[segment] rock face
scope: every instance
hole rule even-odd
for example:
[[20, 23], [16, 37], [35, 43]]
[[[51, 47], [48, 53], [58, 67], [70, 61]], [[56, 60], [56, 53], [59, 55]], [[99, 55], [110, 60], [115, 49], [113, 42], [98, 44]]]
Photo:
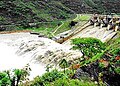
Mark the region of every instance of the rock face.
[[89, 77], [91, 76], [86, 72], [84, 71], [80, 68], [79, 69], [78, 68], [72, 78], [77, 79], [81, 79], [81, 80], [86, 77], [90, 79]]

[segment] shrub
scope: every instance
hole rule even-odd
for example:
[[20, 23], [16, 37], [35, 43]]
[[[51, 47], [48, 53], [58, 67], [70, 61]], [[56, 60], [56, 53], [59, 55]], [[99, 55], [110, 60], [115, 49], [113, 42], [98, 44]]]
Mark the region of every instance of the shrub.
[[0, 72], [0, 86], [6, 86], [11, 84], [10, 81], [10, 80], [6, 72]]
[[65, 77], [65, 75], [57, 70], [53, 70], [50, 72], [48, 72], [44, 74], [44, 75], [40, 77], [41, 76], [38, 76], [35, 78], [34, 79], [31, 83], [31, 86], [37, 86], [41, 85], [39, 86], [46, 85], [48, 83], [52, 82], [61, 78]]
[[65, 78], [61, 79], [61, 78], [57, 80], [52, 83], [47, 84], [47, 86], [98, 86], [93, 82], [87, 82], [81, 81], [77, 79], [67, 79]]

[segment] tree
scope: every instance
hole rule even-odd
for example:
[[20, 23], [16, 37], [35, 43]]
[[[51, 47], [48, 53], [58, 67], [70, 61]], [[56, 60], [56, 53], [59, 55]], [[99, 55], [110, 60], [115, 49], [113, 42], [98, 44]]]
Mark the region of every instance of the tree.
[[64, 69], [64, 74], [65, 72], [65, 68], [69, 67], [69, 66], [68, 62], [64, 59], [62, 59], [59, 64], [60, 67]]
[[95, 38], [74, 38], [76, 39], [72, 39], [72, 44], [74, 45], [73, 48], [74, 49], [78, 49], [82, 52], [84, 56], [86, 56], [90, 58], [94, 56], [98, 53], [101, 53], [104, 49], [105, 51], [105, 44], [103, 43], [99, 40]]

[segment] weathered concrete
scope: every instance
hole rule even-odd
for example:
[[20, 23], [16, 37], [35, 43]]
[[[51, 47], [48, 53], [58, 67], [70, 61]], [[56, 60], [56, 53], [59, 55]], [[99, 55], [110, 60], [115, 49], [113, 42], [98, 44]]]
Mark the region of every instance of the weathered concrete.
[[106, 27], [99, 29], [101, 28], [97, 27], [90, 26], [88, 27], [87, 27], [81, 30], [81, 29], [80, 27], [80, 31], [68, 40], [63, 43], [63, 44], [69, 46], [67, 45], [71, 46], [71, 39], [77, 38], [80, 37], [91, 37], [99, 39], [103, 42], [106, 42], [113, 38], [117, 33], [117, 32], [112, 31], [114, 30], [106, 30]]

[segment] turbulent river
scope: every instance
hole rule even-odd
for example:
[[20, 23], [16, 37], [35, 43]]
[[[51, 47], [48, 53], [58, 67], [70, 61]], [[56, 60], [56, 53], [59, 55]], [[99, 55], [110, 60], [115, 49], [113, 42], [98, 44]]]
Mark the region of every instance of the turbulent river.
[[70, 48], [64, 45], [59, 44], [47, 38], [41, 38], [36, 35], [32, 35], [28, 33], [13, 33], [11, 34], [0, 34], [0, 71], [9, 70], [11, 69], [22, 68], [28, 64], [31, 66], [29, 67], [33, 70], [30, 73], [30, 77], [28, 78], [32, 79], [36, 76], [39, 75], [43, 75], [41, 74], [45, 73], [46, 68], [45, 68], [47, 64], [52, 64], [57, 66], [59, 62], [62, 58], [66, 58], [69, 61], [73, 61], [83, 55], [79, 52], [76, 52], [72, 50], [70, 50]]

